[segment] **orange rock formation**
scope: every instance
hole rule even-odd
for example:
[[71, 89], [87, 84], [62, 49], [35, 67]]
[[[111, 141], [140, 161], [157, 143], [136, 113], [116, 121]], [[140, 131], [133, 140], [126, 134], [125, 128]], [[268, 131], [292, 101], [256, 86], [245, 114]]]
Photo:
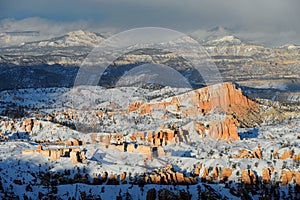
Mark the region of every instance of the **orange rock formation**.
[[242, 170], [242, 174], [241, 179], [244, 184], [251, 185], [255, 185], [257, 182], [257, 175], [251, 170]]
[[[147, 103], [143, 101], [139, 102], [134, 102], [133, 104], [129, 105], [128, 112], [139, 111], [140, 114], [151, 114], [152, 111], [158, 109], [166, 112], [171, 109], [174, 112], [180, 113], [183, 116], [195, 117], [207, 115], [210, 112], [215, 112], [226, 113], [228, 116], [223, 120], [210, 122], [209, 127], [205, 127], [201, 122], [195, 122], [194, 125], [195, 130], [202, 134], [207, 130], [209, 132], [208, 136], [220, 139], [232, 139], [236, 140], [239, 139], [236, 126], [239, 126], [238, 121], [234, 118], [243, 119], [251, 112], [258, 111], [259, 105], [242, 94], [241, 89], [237, 89], [233, 83], [224, 83], [222, 84], [214, 85], [199, 89], [173, 97], [161, 102], [155, 103]], [[231, 115], [236, 117], [231, 117]]]
[[[141, 114], [147, 114], [151, 113], [151, 110], [158, 109], [162, 109], [166, 110], [168, 106], [175, 106], [176, 110], [187, 116], [199, 116], [204, 115], [211, 111], [221, 111], [241, 117], [248, 114], [249, 109], [256, 110], [258, 109], [259, 105], [246, 97], [242, 93], [241, 89], [237, 89], [235, 85], [228, 82], [229, 83], [224, 83], [210, 86], [202, 88], [183, 94], [174, 97], [170, 100], [156, 103], [152, 103], [146, 104], [144, 101], [140, 102], [135, 102], [129, 106], [128, 112], [139, 110]], [[188, 104], [184, 106], [184, 104]]]
[[37, 150], [26, 150], [22, 151], [22, 155], [30, 155], [35, 153], [39, 153], [43, 155], [44, 156], [50, 157], [51, 160], [56, 160], [60, 158], [61, 157], [69, 157], [72, 159], [73, 163], [77, 164], [78, 162], [82, 162], [86, 160], [86, 158], [83, 152], [81, 152], [80, 148], [66, 148], [50, 149], [46, 149], [44, 150], [41, 145], [39, 145]]

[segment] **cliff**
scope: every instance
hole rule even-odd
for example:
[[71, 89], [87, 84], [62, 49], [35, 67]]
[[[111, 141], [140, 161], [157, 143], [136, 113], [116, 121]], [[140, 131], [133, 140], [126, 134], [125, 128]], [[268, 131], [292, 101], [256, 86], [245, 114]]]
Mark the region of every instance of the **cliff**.
[[[194, 128], [200, 135], [221, 139], [239, 139], [236, 126], [252, 127], [260, 123], [260, 108], [259, 104], [249, 99], [243, 95], [241, 89], [237, 89], [233, 83], [221, 83], [223, 84], [214, 85], [198, 89], [190, 92], [175, 96], [169, 98], [156, 103], [147, 103], [144, 101], [134, 102], [128, 106], [128, 113], [135, 112], [139, 112], [140, 115], [150, 115], [156, 111], [160, 111], [162, 113], [174, 113], [182, 118], [185, 117], [193, 118], [209, 116], [218, 113], [228, 115], [221, 120], [210, 121], [208, 125], [204, 126], [204, 123], [197, 121], [194, 122]], [[162, 120], [168, 119], [168, 115], [163, 115]]]
[[129, 106], [128, 112], [139, 110], [140, 114], [144, 114], [151, 113], [152, 110], [159, 109], [170, 110], [179, 112], [186, 116], [203, 116], [208, 114], [213, 111], [223, 112], [234, 115], [242, 119], [244, 115], [248, 115], [251, 110], [258, 111], [259, 105], [242, 94], [241, 89], [236, 87], [233, 83], [227, 82], [225, 83], [209, 86], [202, 88], [180, 95], [175, 96], [166, 100], [156, 103], [145, 103], [145, 101], [139, 102], [135, 102]]

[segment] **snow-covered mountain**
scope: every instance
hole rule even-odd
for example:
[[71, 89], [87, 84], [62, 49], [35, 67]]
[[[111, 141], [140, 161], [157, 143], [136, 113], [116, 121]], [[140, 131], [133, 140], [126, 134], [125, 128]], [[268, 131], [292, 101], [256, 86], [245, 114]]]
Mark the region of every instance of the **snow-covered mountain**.
[[29, 48], [34, 46], [39, 47], [70, 47], [79, 46], [94, 47], [100, 44], [104, 39], [100, 34], [98, 34], [90, 32], [86, 32], [82, 30], [77, 30], [79, 31], [74, 31], [69, 33], [66, 35], [48, 40], [36, 41], [38, 42], [25, 43], [24, 46]]
[[227, 46], [234, 45], [243, 45], [243, 42], [241, 40], [234, 36], [230, 35], [226, 36], [225, 36], [217, 39], [211, 40], [206, 43], [206, 45], [217, 46], [225, 46], [229, 45]]

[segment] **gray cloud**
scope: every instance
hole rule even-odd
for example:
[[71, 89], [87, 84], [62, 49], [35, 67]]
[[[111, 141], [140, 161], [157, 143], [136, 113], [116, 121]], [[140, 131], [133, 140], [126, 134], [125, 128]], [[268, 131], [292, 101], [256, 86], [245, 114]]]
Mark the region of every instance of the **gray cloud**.
[[0, 22], [0, 29], [2, 32], [17, 31], [39, 31], [43, 34], [59, 34], [70, 31], [78, 29], [84, 29], [90, 26], [89, 22], [85, 21], [67, 22], [57, 22], [44, 19], [36, 17], [31, 17], [33, 18], [27, 18], [20, 20], [9, 19], [5, 19]]
[[[180, 31], [191, 32], [200, 29], [221, 25], [232, 27], [241, 27], [239, 31], [251, 38], [259, 38], [269, 40], [272, 38], [273, 42], [281, 43], [292, 42], [300, 44], [300, 37], [296, 33], [300, 31], [300, 25], [298, 22], [300, 15], [297, 10], [300, 6], [300, 1], [296, 0], [213, 0], [154, 0], [150, 1], [142, 0], [64, 0], [54, 0], [50, 1], [42, 0], [29, 0], [25, 1], [13, 0], [0, 2], [0, 19], [11, 18], [22, 19], [30, 17], [36, 17], [48, 19], [46, 24], [48, 23], [60, 30], [60, 25], [66, 26], [69, 30], [77, 26], [86, 29], [98, 30], [104, 27], [115, 27], [119, 29], [126, 29], [135, 27], [150, 26], [157, 26], [175, 29]], [[59, 24], [58, 26], [53, 24]]]

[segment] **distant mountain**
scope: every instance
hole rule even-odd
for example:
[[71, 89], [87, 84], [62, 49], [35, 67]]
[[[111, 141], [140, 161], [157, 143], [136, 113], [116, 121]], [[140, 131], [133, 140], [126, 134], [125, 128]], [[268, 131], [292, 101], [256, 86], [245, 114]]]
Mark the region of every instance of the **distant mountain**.
[[30, 47], [43, 47], [47, 46], [52, 47], [59, 47], [82, 46], [88, 46], [93, 47], [99, 44], [104, 38], [101, 34], [79, 30], [73, 31], [65, 35], [56, 37], [50, 36], [42, 35], [37, 31], [20, 31], [8, 32], [0, 33], [0, 45], [3, 47], [23, 47], [21, 46]]
[[52, 39], [48, 40], [43, 40], [41, 41], [24, 44], [26, 46], [30, 45], [28, 46], [51, 47], [64, 47], [81, 46], [94, 47], [101, 43], [104, 39], [102, 35], [90, 32], [86, 32], [82, 30], [77, 30], [79, 31], [74, 31], [69, 33], [66, 35], [60, 37], [56, 37]]
[[76, 65], [78, 66], [91, 50], [102, 42], [105, 38], [101, 34], [89, 32], [86, 32], [82, 30], [78, 30], [59, 37], [55, 37], [50, 39], [23, 43], [20, 45], [0, 48], [0, 63], [5, 64], [10, 64], [22, 66], [45, 65], [61, 64], [62, 65]]
[[191, 33], [189, 33], [189, 35], [203, 45], [228, 45], [253, 44], [258, 44], [244, 37], [234, 28], [230, 28], [222, 26], [218, 26], [208, 29], [200, 29], [195, 31]]
[[[55, 37], [50, 39], [30, 42], [18, 46], [4, 47], [0, 48], [0, 78], [1, 76], [0, 85], [1, 89], [30, 87], [49, 86], [59, 86], [70, 87], [76, 75], [78, 68], [93, 49], [95, 47], [105, 40], [104, 36], [100, 34], [78, 30], [59, 37]], [[292, 80], [299, 79], [300, 51], [300, 46], [290, 44], [278, 47], [267, 47], [262, 45], [252, 44], [242, 38], [235, 35], [233, 29], [222, 27], [214, 27], [214, 28], [193, 33], [198, 37], [204, 39], [201, 43], [209, 56], [218, 68], [224, 81], [233, 81], [237, 82], [253, 80], [257, 81], [262, 80], [287, 79]], [[122, 76], [128, 71], [139, 65], [147, 63], [154, 63], [168, 66], [178, 71], [193, 84], [204, 85], [189, 61], [178, 55], [173, 52], [167, 52], [157, 49], [143, 49], [145, 50], [133, 51], [123, 55], [119, 52], [121, 56], [112, 63], [106, 70], [106, 76], [101, 80], [105, 81], [104, 85], [112, 86]], [[190, 52], [182, 52], [189, 56], [194, 57], [200, 56], [189, 45]], [[174, 44], [179, 49], [190, 43], [184, 42], [179, 44]], [[28, 35], [37, 33], [27, 32]], [[59, 74], [59, 78], [52, 78]], [[23, 34], [19, 33], [12, 33], [16, 35]], [[64, 67], [70, 67], [66, 71]], [[271, 94], [266, 96], [271, 98]], [[61, 77], [68, 77], [68, 79]]]
[[238, 38], [232, 35], [228, 35], [230, 36], [225, 36], [217, 39], [211, 40], [206, 42], [206, 45], [218, 46], [237, 45], [243, 45], [243, 42]]

